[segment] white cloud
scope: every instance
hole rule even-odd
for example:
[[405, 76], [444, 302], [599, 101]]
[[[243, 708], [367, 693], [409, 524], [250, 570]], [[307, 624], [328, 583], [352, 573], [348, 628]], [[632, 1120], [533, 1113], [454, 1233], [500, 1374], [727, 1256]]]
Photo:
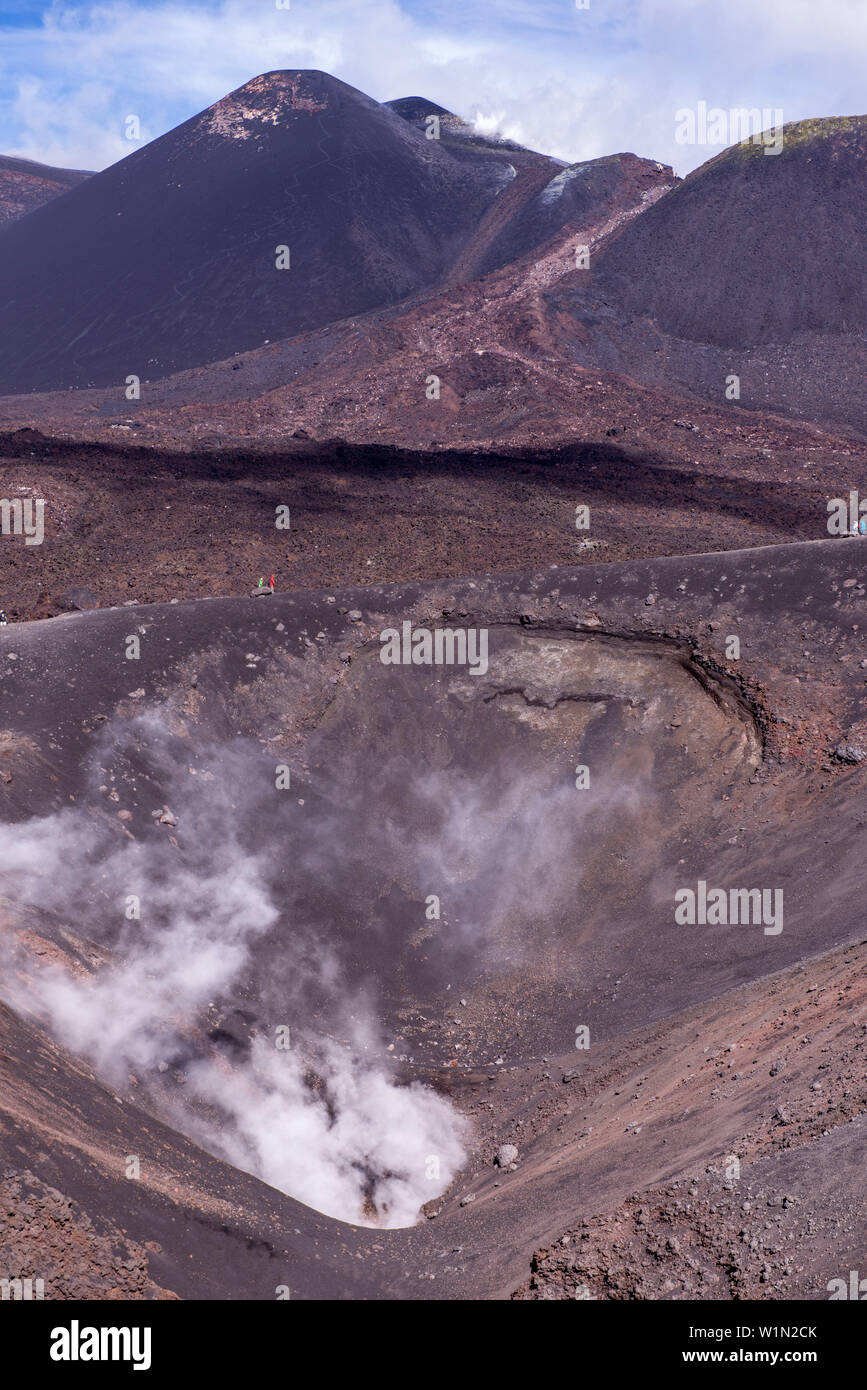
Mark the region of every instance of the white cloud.
[[39, 31], [0, 27], [0, 74], [5, 95], [0, 97], [0, 149], [62, 164], [102, 167], [133, 148], [123, 138], [123, 119], [135, 112], [151, 136], [161, 133], [262, 71], [280, 67], [321, 67], [380, 100], [411, 94], [425, 95], [471, 120], [480, 113], [502, 112], [502, 125], [543, 151], [575, 161], [624, 149], [666, 160], [684, 172], [716, 151], [679, 146], [674, 139], [676, 110], [704, 99], [711, 106], [781, 107], [787, 120], [812, 115], [855, 114], [863, 104], [862, 75], [867, 54], [867, 28], [863, 0], [826, 0], [819, 21], [814, 0], [728, 0], [633, 0], [613, 10], [599, 0], [579, 12], [570, 0], [443, 3], [432, 9], [417, 0], [292, 0], [291, 10], [278, 10], [273, 0], [224, 0], [206, 4], [177, 0], [151, 4], [119, 0], [106, 4], [52, 7]]

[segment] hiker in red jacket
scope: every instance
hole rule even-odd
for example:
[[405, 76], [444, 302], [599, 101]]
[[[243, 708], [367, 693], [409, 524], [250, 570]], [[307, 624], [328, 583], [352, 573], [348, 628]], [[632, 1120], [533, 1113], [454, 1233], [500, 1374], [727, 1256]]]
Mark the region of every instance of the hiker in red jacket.
[[275, 586], [275, 577], [272, 573], [269, 580], [269, 584], [272, 591], [274, 590]]

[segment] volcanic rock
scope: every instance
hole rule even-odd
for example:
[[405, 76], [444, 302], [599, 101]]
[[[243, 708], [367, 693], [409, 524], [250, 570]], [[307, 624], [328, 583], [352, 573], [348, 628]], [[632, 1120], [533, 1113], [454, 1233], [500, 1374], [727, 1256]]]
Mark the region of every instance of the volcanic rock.
[[[74, 189], [58, 214], [41, 207], [26, 227], [10, 226], [0, 267], [0, 308], [4, 321], [0, 391], [115, 384], [121, 401], [128, 374], [145, 382], [399, 300], [438, 280], [454, 262], [486, 210], [512, 178], [500, 153], [461, 159], [440, 142], [430, 141], [393, 111], [325, 73], [272, 72], [255, 79], [187, 122]], [[65, 254], [55, 254], [61, 235]]]
[[56, 168], [31, 161], [8, 156], [0, 156], [0, 229], [57, 198], [92, 176], [89, 172]]

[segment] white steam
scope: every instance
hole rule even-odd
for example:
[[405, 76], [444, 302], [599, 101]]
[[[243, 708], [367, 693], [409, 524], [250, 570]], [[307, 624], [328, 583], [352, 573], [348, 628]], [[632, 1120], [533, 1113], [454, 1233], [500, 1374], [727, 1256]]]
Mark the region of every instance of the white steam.
[[[0, 992], [8, 1004], [38, 1017], [61, 1043], [86, 1058], [117, 1088], [134, 1075], [140, 1095], [206, 1148], [319, 1211], [357, 1224], [409, 1225], [423, 1204], [446, 1189], [464, 1158], [465, 1123], [446, 1101], [422, 1085], [398, 1086], [384, 1066], [384, 1046], [370, 1015], [349, 1027], [350, 1046], [304, 1032], [296, 1038], [291, 1009], [226, 1052], [212, 1043], [215, 1004], [224, 1016], [246, 996], [257, 942], [269, 935], [298, 992], [315, 983], [337, 989], [340, 975], [328, 943], [294, 930], [275, 904], [268, 852], [247, 845], [263, 812], [243, 789], [251, 780], [251, 754], [241, 746], [220, 749], [210, 764], [199, 755], [196, 776], [189, 776], [190, 746], [185, 743], [182, 768], [171, 738], [156, 720], [147, 717], [108, 732], [100, 758], [120, 773], [101, 771], [118, 788], [119, 802], [106, 804], [94, 787], [91, 809], [72, 809], [0, 829], [2, 892], [16, 903], [51, 914], [63, 929], [98, 944], [105, 962], [92, 971], [54, 965], [38, 969], [12, 938], [1, 941], [4, 969]], [[116, 805], [154, 780], [141, 766], [143, 751], [161, 774], [179, 824], [174, 844], [166, 826], [145, 826], [140, 838], [128, 839], [116, 818]], [[133, 894], [141, 901], [140, 919], [126, 920], [123, 906]], [[276, 1025], [290, 1026], [291, 1047], [275, 1046]], [[359, 1000], [346, 990], [346, 1012], [359, 1016]]]

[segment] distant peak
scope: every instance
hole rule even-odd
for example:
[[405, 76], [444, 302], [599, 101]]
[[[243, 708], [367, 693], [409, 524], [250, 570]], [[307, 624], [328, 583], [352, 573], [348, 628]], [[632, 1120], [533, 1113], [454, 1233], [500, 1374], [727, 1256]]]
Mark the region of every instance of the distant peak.
[[861, 116], [811, 118], [785, 124], [779, 133], [772, 127], [765, 133], [758, 132], [730, 146], [691, 172], [683, 182], [691, 186], [708, 172], [736, 167], [737, 163], [746, 160], [754, 161], [755, 167], [761, 167], [768, 153], [800, 156], [808, 150], [827, 148], [832, 154], [846, 152], [860, 161], [867, 150], [867, 116]]
[[210, 133], [233, 139], [248, 139], [264, 126], [276, 126], [296, 115], [311, 114], [327, 110], [335, 97], [349, 94], [360, 100], [365, 100], [362, 94], [327, 73], [317, 70], [275, 70], [257, 76], [226, 96], [202, 113], [202, 121]]
[[446, 116], [456, 119], [460, 119], [454, 113], [434, 102], [419, 96], [412, 96], [389, 101], [384, 105], [408, 121], [415, 121], [422, 120], [431, 115]]

